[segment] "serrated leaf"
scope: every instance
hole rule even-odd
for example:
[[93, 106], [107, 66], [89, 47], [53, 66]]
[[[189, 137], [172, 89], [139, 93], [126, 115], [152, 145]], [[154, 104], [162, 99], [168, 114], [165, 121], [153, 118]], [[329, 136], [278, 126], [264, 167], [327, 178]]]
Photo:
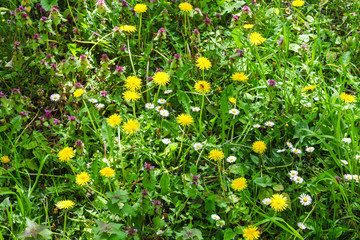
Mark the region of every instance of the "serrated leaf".
[[169, 175], [168, 173], [164, 173], [160, 179], [161, 194], [167, 194], [169, 192], [170, 184], [170, 180]]

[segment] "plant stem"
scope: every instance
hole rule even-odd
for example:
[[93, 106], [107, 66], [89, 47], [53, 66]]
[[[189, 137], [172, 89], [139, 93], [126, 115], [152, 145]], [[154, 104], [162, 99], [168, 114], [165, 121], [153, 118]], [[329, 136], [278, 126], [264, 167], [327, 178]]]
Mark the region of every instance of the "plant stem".
[[221, 171], [221, 161], [218, 161], [218, 169], [220, 177], [220, 180], [221, 184], [224, 197], [226, 200], [226, 197], [223, 183]]
[[182, 136], [181, 141], [181, 143], [178, 155], [177, 160], [179, 158], [182, 150], [184, 136], [185, 134], [185, 127], [184, 127]]
[[67, 211], [65, 211], [64, 224], [63, 237], [63, 239], [65, 239], [66, 229], [66, 225], [67, 215]]
[[136, 108], [135, 104], [135, 100], [133, 103], [133, 115], [135, 119], [136, 117], [136, 113], [135, 106]]
[[142, 19], [142, 15], [140, 12], [140, 17], [139, 32], [138, 46], [140, 49], [140, 45], [141, 33], [141, 29]]
[[204, 97], [205, 99], [204, 95], [205, 95], [203, 92], [202, 98], [202, 102], [200, 111], [199, 126], [199, 135], [201, 135], [202, 131], [201, 127], [202, 119], [202, 114], [204, 106], [204, 99], [205, 101]]
[[132, 68], [135, 76], [136, 76], [136, 73], [133, 62], [131, 52], [129, 40], [129, 36], [128, 35], [127, 40], [128, 48], [129, 56]]

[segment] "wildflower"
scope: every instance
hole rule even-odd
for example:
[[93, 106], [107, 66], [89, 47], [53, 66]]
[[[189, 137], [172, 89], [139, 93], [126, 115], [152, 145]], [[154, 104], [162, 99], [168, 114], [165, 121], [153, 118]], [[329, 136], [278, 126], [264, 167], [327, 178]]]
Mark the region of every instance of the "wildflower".
[[229, 113], [235, 115], [239, 115], [240, 111], [237, 109], [231, 109], [230, 108]]
[[357, 160], [359, 160], [360, 159], [360, 155], [356, 155], [355, 158]]
[[198, 182], [200, 177], [200, 174], [196, 175], [194, 175], [191, 173], [192, 180], [191, 184], [196, 184], [194, 185], [198, 186]]
[[247, 186], [247, 182], [245, 178], [243, 177], [239, 177], [241, 178], [234, 179], [232, 182], [231, 187], [236, 191], [243, 191]]
[[348, 161], [344, 160], [340, 160], [343, 166], [344, 165], [348, 165]]
[[50, 96], [50, 100], [52, 101], [56, 101], [55, 102], [61, 99], [59, 98], [62, 97], [58, 94], [53, 94]]
[[130, 76], [126, 78], [125, 83], [125, 87], [130, 90], [133, 91], [135, 91], [141, 88], [141, 79], [135, 76]]
[[302, 153], [303, 152], [299, 149], [293, 148], [290, 150], [297, 155]]
[[242, 27], [245, 29], [252, 29], [254, 26], [254, 24], [246, 24]]
[[97, 104], [96, 103], [95, 108], [98, 110], [102, 110], [100, 109], [104, 108], [105, 105], [101, 103]]
[[62, 210], [63, 209], [67, 209], [72, 208], [75, 204], [73, 201], [69, 200], [64, 200], [63, 201], [59, 201], [57, 204], [56, 202], [56, 206], [57, 208]]
[[220, 220], [220, 218], [217, 214], [213, 214], [212, 213], [211, 218], [216, 221]]
[[169, 115], [169, 111], [168, 111], [164, 109], [163, 110], [159, 110], [161, 111], [159, 112], [161, 116], [166, 117], [170, 116]]
[[157, 109], [155, 110], [159, 112], [164, 109], [163, 108], [162, 106], [158, 106], [154, 109]]
[[213, 149], [215, 150], [211, 150], [209, 153], [208, 158], [212, 160], [219, 161], [223, 160], [225, 158], [224, 154], [221, 150]]
[[127, 91], [123, 93], [123, 97], [125, 101], [135, 101], [139, 99], [140, 99], [141, 95], [137, 92], [133, 91]]
[[115, 176], [115, 172], [112, 168], [108, 167], [106, 167], [104, 168], [99, 171], [100, 175], [101, 175], [108, 178], [113, 177]]
[[200, 68], [202, 70], [207, 69], [205, 70], [209, 70], [210, 69], [212, 65], [208, 58], [203, 57], [199, 57], [201, 58], [198, 58], [196, 62], [197, 62], [196, 66]]
[[290, 142], [286, 142], [286, 144], [290, 149], [293, 148], [293, 144]]
[[243, 7], [242, 10], [244, 12], [250, 12], [251, 11], [249, 7], [249, 5], [248, 7], [247, 5]]
[[246, 240], [254, 240], [259, 239], [260, 235], [260, 233], [257, 226], [249, 226], [249, 227], [244, 229], [243, 232], [243, 236], [245, 239]]
[[344, 180], [352, 180], [352, 175], [348, 174], [345, 174], [344, 176]]
[[255, 128], [260, 128], [262, 126], [260, 124], [256, 124], [252, 126]]
[[271, 79], [267, 81], [268, 85], [271, 86], [276, 86], [276, 81], [272, 79]]
[[264, 125], [269, 127], [273, 127], [274, 125], [274, 123], [270, 121], [267, 121], [267, 123], [266, 121]]
[[101, 91], [100, 94], [103, 98], [106, 98], [108, 94], [107, 91]]
[[137, 13], [141, 13], [139, 14], [144, 13], [147, 11], [147, 6], [144, 4], [136, 4], [134, 8], [134, 11]]
[[232, 163], [233, 163], [238, 159], [234, 156], [230, 156], [227, 158], [227, 162]]
[[164, 144], [170, 144], [171, 142], [171, 140], [167, 138], [165, 138], [161, 140]]
[[289, 177], [294, 177], [298, 176], [298, 171], [294, 170], [291, 170], [288, 174], [291, 176]]
[[153, 77], [153, 79], [154, 83], [161, 86], [166, 85], [169, 83], [170, 79], [170, 75], [168, 73], [164, 72], [157, 72]]
[[239, 73], [237, 73], [239, 72], [235, 73], [231, 76], [232, 80], [237, 81], [244, 82], [248, 80], [248, 78], [243, 72]]
[[342, 141], [346, 143], [351, 143], [351, 138], [343, 138]]
[[263, 141], [255, 141], [252, 146], [252, 150], [256, 153], [257, 153], [261, 154], [265, 152], [267, 148], [265, 142]]
[[186, 2], [181, 3], [179, 5], [179, 9], [182, 11], [187, 12], [191, 12], [193, 10], [193, 6], [190, 4]]
[[356, 182], [359, 182], [359, 175], [352, 175], [352, 179], [356, 180]]
[[193, 124], [194, 120], [193, 119], [190, 115], [186, 114], [180, 114], [177, 118], [177, 122], [183, 126], [191, 126], [189, 125]]
[[145, 106], [146, 109], [153, 109], [154, 108], [154, 104], [150, 103], [146, 103]]
[[340, 94], [340, 97], [343, 102], [347, 103], [351, 103], [355, 102], [356, 98], [355, 96], [348, 94], [347, 94], [343, 92], [343, 93]]
[[128, 229], [129, 227], [129, 230], [127, 230], [124, 232], [130, 235], [134, 236], [138, 230], [139, 229], [132, 229], [129, 225]]
[[301, 222], [297, 223], [297, 224], [300, 229], [305, 230], [306, 228], [306, 226], [302, 223]]
[[89, 174], [85, 172], [81, 172], [80, 174], [76, 175], [76, 184], [83, 186], [90, 182], [90, 176]]
[[75, 155], [74, 151], [72, 147], [66, 147], [60, 151], [59, 152], [58, 154], [59, 160], [64, 162], [68, 161], [75, 156]]
[[210, 92], [211, 88], [211, 84], [209, 82], [205, 81], [198, 81], [198, 82], [194, 84], [196, 85], [194, 87], [196, 92], [203, 94], [208, 93], [206, 92]]
[[120, 26], [119, 30], [122, 31], [126, 32], [127, 33], [132, 33], [136, 31], [136, 27], [134, 26], [127, 25], [123, 25], [121, 26]]
[[294, 177], [293, 176], [293, 181], [295, 181], [295, 183], [299, 183], [299, 184], [303, 183], [304, 179], [298, 176]]
[[92, 103], [97, 103], [99, 101], [97, 100], [92, 98], [87, 100]]
[[301, 7], [306, 3], [304, 1], [300, 0], [296, 0], [292, 2], [292, 6], [295, 7]]
[[114, 127], [120, 124], [122, 120], [121, 116], [120, 115], [115, 113], [116, 114], [111, 115], [107, 120], [107, 122], [110, 126]]
[[160, 104], [165, 104], [167, 101], [164, 99], [159, 99], [158, 102]]
[[286, 149], [280, 149], [276, 151], [278, 152], [276, 153], [281, 153], [286, 151]]
[[140, 126], [140, 124], [138, 120], [131, 119], [129, 120], [125, 123], [124, 122], [123, 129], [127, 134], [133, 134], [137, 131], [139, 130]]
[[2, 156], [1, 158], [1, 162], [5, 164], [10, 162], [10, 161], [9, 157], [5, 155], [6, 156]]
[[277, 212], [279, 212], [285, 210], [287, 207], [288, 206], [286, 202], [287, 200], [287, 198], [281, 194], [273, 194], [271, 198], [271, 205], [270, 205], [272, 209], [273, 209]]
[[201, 143], [195, 143], [193, 146], [196, 151], [201, 150], [203, 146]]
[[270, 198], [266, 198], [262, 200], [262, 203], [266, 205], [270, 205], [272, 202]]
[[254, 32], [252, 33], [251, 33], [249, 37], [251, 44], [256, 45], [260, 45], [267, 39], [263, 37], [259, 34], [260, 33]]
[[166, 95], [172, 93], [173, 91], [169, 89], [169, 90], [164, 91], [164, 95], [165, 93]]
[[282, 45], [283, 41], [283, 38], [280, 38], [280, 40], [277, 40], [277, 42], [279, 46]]
[[305, 151], [310, 153], [314, 151], [316, 149], [313, 147], [306, 147]]
[[155, 168], [155, 166], [153, 166], [149, 163], [145, 162], [144, 163], [143, 169], [150, 171], [150, 170]]
[[310, 196], [306, 194], [301, 194], [299, 198], [300, 199], [300, 203], [304, 206], [307, 206], [311, 204], [312, 200]]
[[230, 99], [229, 97], [229, 102], [233, 104], [237, 103], [236, 102], [236, 99], [232, 97]]
[[198, 107], [192, 107], [192, 111], [195, 112], [199, 112], [201, 109]]
[[79, 96], [80, 98], [85, 91], [83, 90], [85, 89], [79, 88], [81, 89], [78, 89], [73, 93], [74, 97], [78, 98]]
[[306, 91], [315, 89], [317, 86], [318, 85], [309, 85], [311, 86], [307, 86], [302, 89], [301, 92], [306, 92]]

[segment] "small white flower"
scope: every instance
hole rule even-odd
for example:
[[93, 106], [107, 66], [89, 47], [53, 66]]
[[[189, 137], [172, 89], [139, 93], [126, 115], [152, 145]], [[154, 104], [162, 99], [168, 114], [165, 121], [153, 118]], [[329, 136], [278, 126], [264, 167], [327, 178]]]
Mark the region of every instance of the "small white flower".
[[62, 97], [58, 94], [53, 94], [50, 96], [50, 100], [52, 101], [56, 101], [55, 102], [61, 99], [59, 98]]
[[165, 104], [167, 101], [164, 99], [158, 99], [158, 103], [161, 104]]
[[99, 103], [95, 105], [95, 108], [98, 110], [102, 110], [100, 109], [104, 108], [105, 105], [101, 103]]
[[150, 103], [146, 103], [145, 106], [146, 109], [153, 109], [154, 108], [154, 104]]
[[163, 230], [159, 230], [155, 233], [158, 235], [160, 235], [164, 233], [164, 231]]
[[227, 162], [232, 163], [233, 163], [238, 159], [234, 156], [230, 156], [227, 158]]
[[356, 155], [355, 158], [356, 160], [360, 160], [360, 155]]
[[270, 198], [266, 198], [262, 200], [262, 203], [266, 205], [270, 205], [272, 202]]
[[307, 152], [311, 152], [310, 153], [314, 151], [316, 149], [313, 147], [306, 147], [305, 151]]
[[278, 152], [276, 153], [281, 153], [287, 150], [285, 149], [280, 149], [276, 151]]
[[301, 154], [303, 152], [299, 149], [294, 148], [290, 150], [292, 151], [292, 152], [298, 155], [299, 154]]
[[270, 127], [272, 127], [276, 124], [272, 123], [274, 122], [268, 121], [267, 122], [266, 121], [264, 125]]
[[256, 124], [252, 126], [255, 128], [260, 128], [262, 126], [260, 124]]
[[344, 160], [340, 160], [343, 166], [344, 165], [348, 165], [348, 161]]
[[169, 115], [169, 111], [168, 111], [164, 109], [163, 110], [159, 110], [161, 111], [159, 112], [161, 116], [166, 117], [170, 116]]
[[352, 178], [357, 182], [359, 182], [359, 175], [352, 175]]
[[293, 148], [293, 144], [290, 142], [286, 142], [286, 143], [289, 148]]
[[301, 222], [297, 223], [297, 224], [300, 229], [305, 230], [306, 228], [306, 226], [302, 223]]
[[196, 143], [192, 146], [194, 147], [196, 151], [201, 150], [203, 146], [201, 143]]
[[164, 94], [169, 94], [173, 92], [173, 91], [169, 89], [169, 90], [164, 91]]
[[303, 193], [303, 194], [300, 195], [299, 200], [300, 198], [300, 202], [303, 206], [307, 206], [311, 204], [312, 200], [312, 198], [308, 195]]
[[99, 101], [97, 100], [92, 98], [87, 100], [92, 103], [97, 103]]
[[351, 143], [351, 138], [343, 138], [342, 141], [346, 143]]
[[291, 176], [289, 177], [294, 177], [298, 176], [298, 171], [294, 170], [291, 170], [288, 174]]
[[228, 111], [230, 112], [228, 113], [235, 115], [237, 115], [241, 112], [237, 109], [232, 109]]
[[303, 183], [304, 179], [298, 176], [294, 177], [293, 176], [293, 181], [295, 181], [295, 182], [300, 184]]
[[353, 178], [353, 176], [349, 174], [345, 174], [344, 177], [345, 180], [352, 180]]
[[165, 144], [170, 144], [171, 142], [171, 140], [167, 138], [163, 138], [161, 141]]
[[155, 110], [159, 112], [161, 109], [162, 111], [162, 106], [158, 106], [154, 109], [157, 109]]
[[278, 85], [283, 85], [283, 82], [277, 82]]
[[198, 107], [192, 107], [192, 111], [195, 112], [199, 112], [200, 110], [200, 108]]
[[216, 221], [220, 220], [220, 218], [217, 214], [213, 214], [212, 213], [211, 218]]

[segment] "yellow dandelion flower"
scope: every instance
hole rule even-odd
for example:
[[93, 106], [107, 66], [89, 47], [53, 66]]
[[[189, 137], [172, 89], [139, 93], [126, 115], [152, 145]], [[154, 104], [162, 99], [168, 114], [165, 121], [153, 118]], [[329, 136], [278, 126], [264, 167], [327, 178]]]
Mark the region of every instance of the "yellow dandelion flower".
[[126, 101], [136, 101], [136, 100], [140, 99], [141, 95], [137, 92], [133, 91], [127, 91], [123, 93], [123, 99]]
[[137, 13], [145, 13], [147, 10], [147, 6], [144, 4], [136, 4], [134, 8], [134, 11]]
[[126, 78], [125, 83], [125, 87], [130, 90], [133, 91], [137, 90], [141, 88], [141, 79], [135, 76], [130, 76]]
[[153, 79], [154, 83], [161, 86], [166, 85], [169, 83], [170, 79], [170, 75], [168, 73], [164, 72], [157, 72], [153, 77]]
[[248, 226], [248, 228], [245, 228], [243, 231], [243, 236], [245, 239], [246, 240], [254, 240], [259, 239], [260, 235], [260, 233], [257, 226]]
[[71, 208], [76, 204], [73, 201], [69, 200], [64, 200], [62, 201], [58, 201], [60, 202], [56, 203], [56, 207], [59, 209], [67, 209]]
[[356, 97], [352, 95], [348, 94], [347, 94], [344, 92], [340, 94], [340, 97], [343, 102], [348, 103], [352, 103], [356, 101]]
[[212, 65], [208, 58], [204, 57], [199, 57], [201, 58], [198, 58], [196, 62], [197, 62], [196, 66], [200, 68], [202, 70], [207, 69], [205, 70], [209, 70], [210, 69]]
[[108, 167], [106, 167], [104, 168], [99, 171], [100, 175], [101, 175], [108, 178], [113, 177], [115, 176], [115, 172], [112, 168]]
[[271, 198], [271, 208], [275, 210], [276, 212], [280, 212], [286, 209], [288, 205], [287, 206], [286, 200], [287, 202], [287, 198], [281, 194], [273, 194]]
[[120, 31], [123, 31], [127, 33], [132, 33], [136, 31], [136, 27], [135, 26], [127, 25], [121, 25], [119, 28]]
[[2, 156], [1, 158], [1, 162], [5, 164], [10, 162], [10, 161], [9, 157], [5, 155], [6, 156]]
[[81, 173], [76, 175], [76, 184], [83, 186], [89, 183], [90, 181], [90, 175], [86, 172], [81, 172]]
[[236, 72], [238, 73], [234, 73], [231, 77], [231, 79], [235, 81], [239, 81], [244, 82], [248, 80], [248, 77], [242, 72], [240, 73]]
[[260, 33], [255, 32], [253, 33], [251, 33], [249, 37], [251, 44], [256, 45], [260, 45], [267, 39], [263, 37], [259, 34]]
[[177, 123], [181, 124], [183, 126], [189, 126], [194, 123], [193, 117], [188, 114], [179, 114], [181, 115], [177, 116]]
[[111, 115], [107, 120], [107, 122], [110, 126], [114, 127], [120, 124], [122, 120], [121, 116], [120, 115], [115, 113], [116, 114]]
[[205, 81], [198, 81], [199, 82], [195, 83], [195, 86], [194, 87], [196, 92], [204, 94], [205, 93], [209, 92], [211, 89], [211, 84], [209, 82]]
[[295, 0], [294, 2], [293, 0], [292, 6], [295, 7], [301, 7], [306, 3], [304, 1], [300, 0]]
[[182, 11], [187, 12], [191, 12], [193, 10], [193, 6], [190, 4], [186, 2], [181, 3], [179, 5], [179, 9]]
[[77, 98], [83, 96], [81, 95], [85, 92], [84, 89], [80, 88], [81, 89], [77, 89], [73, 94], [73, 96]]
[[59, 160], [65, 162], [69, 161], [69, 160], [75, 156], [75, 153], [72, 147], [65, 147], [65, 148], [60, 151], [59, 150], [58, 156]]
[[256, 153], [257, 153], [261, 154], [265, 152], [267, 148], [265, 142], [263, 141], [255, 141], [252, 146], [252, 150]]
[[252, 29], [254, 26], [254, 24], [246, 24], [242, 26], [244, 27], [242, 28], [247, 29]]
[[233, 104], [237, 103], [236, 102], [236, 99], [232, 97], [230, 99], [229, 97], [229, 102]]
[[123, 129], [127, 134], [133, 134], [137, 131], [139, 130], [140, 126], [140, 124], [138, 120], [131, 119], [129, 120], [125, 123], [124, 122]]
[[211, 150], [209, 153], [208, 158], [215, 161], [220, 161], [224, 159], [225, 157], [224, 153], [220, 150], [214, 149], [215, 150]]
[[234, 179], [232, 182], [231, 187], [236, 191], [243, 191], [247, 186], [247, 182], [245, 178], [243, 177], [239, 177], [241, 178]]
[[306, 92], [306, 91], [315, 89], [317, 86], [318, 85], [309, 85], [311, 86], [307, 86], [302, 89], [301, 92]]

